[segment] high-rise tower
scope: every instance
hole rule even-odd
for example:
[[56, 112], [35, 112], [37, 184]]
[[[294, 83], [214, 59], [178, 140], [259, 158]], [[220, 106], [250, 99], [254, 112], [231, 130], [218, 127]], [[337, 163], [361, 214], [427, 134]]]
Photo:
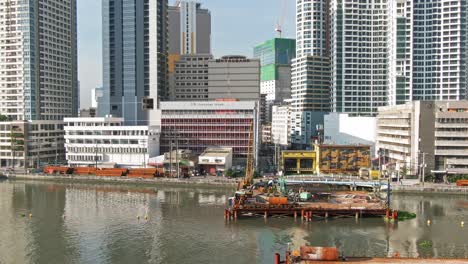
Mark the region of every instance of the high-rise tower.
[[143, 99], [147, 97], [158, 99], [166, 99], [168, 91], [167, 81], [167, 11], [168, 5], [167, 0], [102, 0], [103, 20], [103, 103], [99, 105], [98, 115], [102, 116], [110, 114], [116, 117], [123, 117], [127, 125], [147, 124], [148, 114], [143, 108]]
[[388, 0], [388, 7], [389, 11], [388, 18], [388, 53], [389, 63], [388, 89], [389, 105], [402, 104], [414, 100], [462, 100], [466, 98], [467, 52], [467, 0], [453, 1], [431, 0], [416, 1]]
[[76, 17], [76, 1], [72, 0], [39, 2], [35, 1], [18, 1], [0, 0], [0, 113], [6, 116], [11, 120], [61, 120], [65, 117], [76, 116], [78, 111], [77, 52]]
[[329, 37], [329, 0], [296, 0], [296, 53], [297, 57], [293, 60], [291, 77], [292, 81], [291, 88], [292, 104], [291, 121], [291, 142], [293, 145], [305, 147], [311, 143], [311, 138], [315, 135], [316, 125], [323, 122], [323, 117], [324, 113], [330, 111], [330, 61], [329, 56], [330, 52]]
[[0, 0], [0, 131], [1, 129], [0, 141], [5, 143], [0, 151], [0, 166], [24, 166], [28, 167], [37, 166], [42, 162], [58, 162], [64, 158], [63, 139], [63, 118], [76, 116], [78, 111], [77, 51], [76, 14], [76, 0], [20, 1]]
[[377, 0], [332, 0], [330, 8], [331, 57], [332, 81], [332, 106], [334, 112], [344, 112], [359, 115], [375, 115], [379, 106], [387, 105], [387, 71], [388, 67], [387, 60], [387, 1]]

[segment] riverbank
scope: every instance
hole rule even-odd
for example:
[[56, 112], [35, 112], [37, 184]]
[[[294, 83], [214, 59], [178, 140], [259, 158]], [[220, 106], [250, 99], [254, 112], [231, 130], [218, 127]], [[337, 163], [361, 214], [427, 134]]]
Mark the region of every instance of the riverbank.
[[391, 188], [393, 193], [431, 193], [452, 194], [464, 194], [468, 195], [468, 187], [460, 187], [453, 184], [443, 184], [427, 183], [423, 184], [425, 185], [418, 184], [408, 185], [392, 184]]
[[154, 185], [174, 185], [197, 186], [207, 186], [233, 188], [238, 185], [236, 179], [231, 179], [220, 177], [203, 177], [181, 178], [180, 179], [174, 178], [157, 178], [151, 179], [119, 177], [109, 177], [86, 175], [59, 175], [37, 174], [17, 174], [14, 176], [10, 176], [10, 179], [26, 180], [45, 181], [67, 182], [86, 183], [114, 183], [131, 184]]
[[[49, 181], [71, 182], [86, 183], [112, 183], [131, 184], [154, 185], [172, 185], [195, 186], [205, 186], [231, 188], [235, 188], [239, 179], [232, 179], [221, 177], [207, 176], [209, 177], [173, 178], [154, 178], [150, 179], [119, 177], [108, 177], [88, 175], [60, 175], [38, 174], [30, 174], [18, 173], [14, 176], [10, 176], [11, 179]], [[468, 194], [468, 187], [459, 187], [453, 184], [448, 185], [444, 184], [425, 183], [424, 186], [408, 182], [408, 184], [392, 184], [391, 188], [393, 193], [430, 193], [453, 194]]]

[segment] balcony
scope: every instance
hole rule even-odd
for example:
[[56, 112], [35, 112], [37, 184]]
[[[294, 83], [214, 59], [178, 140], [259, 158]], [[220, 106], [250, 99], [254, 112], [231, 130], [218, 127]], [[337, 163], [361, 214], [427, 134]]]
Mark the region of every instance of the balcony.
[[[468, 147], [468, 139], [464, 141], [445, 140], [436, 140], [435, 142], [435, 146], [464, 146]], [[468, 138], [468, 135], [467, 136]]]
[[451, 149], [445, 150], [447, 149], [442, 150], [438, 149], [435, 150], [435, 155], [442, 156], [464, 156], [468, 157], [468, 148], [466, 149]]
[[410, 144], [410, 138], [407, 137], [403, 138], [396, 138], [394, 137], [380, 136], [381, 135], [377, 136], [377, 142], [383, 142], [383, 143], [387, 142], [399, 144], [408, 145]]
[[380, 136], [382, 134], [392, 135], [405, 136], [409, 137], [410, 135], [410, 131], [408, 130], [402, 130], [386, 129], [382, 129], [378, 128], [377, 130], [377, 134]]
[[463, 131], [450, 132], [444, 131], [436, 131], [435, 134], [436, 137], [463, 137], [463, 138], [467, 137], [467, 132]]

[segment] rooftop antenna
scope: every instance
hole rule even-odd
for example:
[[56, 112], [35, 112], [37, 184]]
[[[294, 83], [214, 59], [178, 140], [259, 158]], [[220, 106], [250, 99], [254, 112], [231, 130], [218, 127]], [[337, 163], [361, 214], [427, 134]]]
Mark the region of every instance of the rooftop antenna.
[[279, 36], [279, 38], [282, 38], [282, 32], [283, 32], [282, 28], [284, 23], [284, 19], [286, 15], [287, 9], [287, 0], [281, 0], [282, 3], [281, 7], [282, 5], [281, 11], [282, 11], [280, 16], [277, 22], [277, 24], [275, 28], [275, 32], [277, 32]]

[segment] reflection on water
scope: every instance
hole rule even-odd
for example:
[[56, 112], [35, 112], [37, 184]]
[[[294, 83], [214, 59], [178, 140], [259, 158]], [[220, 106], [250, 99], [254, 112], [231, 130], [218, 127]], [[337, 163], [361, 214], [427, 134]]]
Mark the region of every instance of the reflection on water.
[[[225, 223], [222, 214], [226, 199], [233, 191], [228, 189], [163, 187], [137, 187], [113, 185], [59, 184], [12, 181], [0, 183], [0, 263], [191, 263], [272, 263], [274, 252], [284, 253], [288, 244], [293, 248], [306, 244], [318, 246], [337, 246], [347, 256], [391, 256], [397, 252], [402, 256], [447, 257], [468, 257], [468, 229], [459, 225], [462, 220], [468, 222], [467, 196], [429, 195], [394, 195], [392, 203], [395, 208], [417, 213], [418, 217], [412, 220], [393, 224], [378, 218], [356, 220], [352, 218], [336, 219], [306, 223], [291, 218], [269, 219], [265, 222], [263, 218], [243, 219], [235, 223]], [[433, 246], [427, 247], [420, 246], [423, 241], [430, 241]]]

